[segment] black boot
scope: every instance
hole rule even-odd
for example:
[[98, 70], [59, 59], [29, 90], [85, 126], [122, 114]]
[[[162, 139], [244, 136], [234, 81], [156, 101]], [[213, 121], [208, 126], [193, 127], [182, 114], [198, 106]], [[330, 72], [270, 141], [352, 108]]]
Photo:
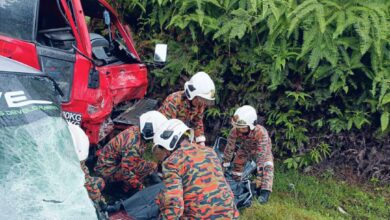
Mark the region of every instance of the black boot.
[[121, 201], [116, 201], [114, 204], [110, 205], [105, 205], [104, 207], [100, 207], [102, 208], [102, 211], [104, 211], [108, 213], [113, 213], [119, 211], [121, 207], [122, 203]]
[[259, 190], [258, 194], [258, 198], [257, 198], [260, 204], [266, 204], [268, 202], [270, 194], [271, 194], [271, 192], [267, 190]]

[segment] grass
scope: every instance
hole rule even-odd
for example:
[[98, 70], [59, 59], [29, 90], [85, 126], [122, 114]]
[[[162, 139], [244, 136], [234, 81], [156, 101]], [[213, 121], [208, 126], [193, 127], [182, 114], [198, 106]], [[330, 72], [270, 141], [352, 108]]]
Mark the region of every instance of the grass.
[[[275, 172], [274, 190], [271, 195], [270, 202], [266, 205], [261, 205], [256, 202], [251, 207], [241, 211], [241, 219], [278, 220], [295, 219], [299, 220], [336, 219], [390, 219], [390, 186], [376, 187], [372, 187], [368, 190], [362, 187], [354, 186], [341, 181], [334, 180], [331, 175], [326, 175], [322, 178], [304, 175], [296, 171], [280, 168]], [[339, 211], [340, 208], [346, 212], [346, 215]]]

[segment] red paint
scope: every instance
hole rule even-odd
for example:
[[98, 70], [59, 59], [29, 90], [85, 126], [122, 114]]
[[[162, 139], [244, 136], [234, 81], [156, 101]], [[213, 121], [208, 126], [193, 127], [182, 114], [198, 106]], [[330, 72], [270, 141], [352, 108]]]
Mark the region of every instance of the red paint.
[[28, 42], [8, 37], [0, 35], [0, 55], [13, 59], [40, 70], [40, 66], [38, 61], [38, 57], [36, 51], [35, 44]]
[[[78, 53], [76, 53], [71, 93], [69, 102], [62, 104], [63, 110], [70, 112], [78, 113], [82, 115], [82, 127], [86, 132], [89, 137], [91, 144], [97, 144], [100, 138], [99, 133], [103, 123], [109, 117], [112, 112], [114, 107], [120, 103], [129, 100], [143, 98], [146, 92], [148, 83], [147, 76], [147, 70], [144, 64], [130, 64], [112, 65], [97, 67], [100, 79], [99, 87], [95, 89], [88, 88], [88, 78], [92, 65], [90, 61], [82, 56]], [[73, 6], [74, 18], [72, 15], [72, 11], [66, 3], [66, 0], [61, 0], [61, 3], [73, 33], [78, 50], [89, 57], [92, 57], [92, 47], [90, 42], [90, 38], [82, 7], [81, 0], [71, 0]], [[41, 70], [37, 49], [37, 43], [20, 40], [0, 35], [0, 55], [6, 56]], [[136, 50], [130, 34], [124, 27], [119, 20], [116, 11], [104, 0], [98, 0], [111, 14], [112, 23], [114, 24], [122, 36], [127, 47], [139, 60], [139, 56]], [[88, 114], [88, 106], [94, 106], [96, 111], [92, 114]]]

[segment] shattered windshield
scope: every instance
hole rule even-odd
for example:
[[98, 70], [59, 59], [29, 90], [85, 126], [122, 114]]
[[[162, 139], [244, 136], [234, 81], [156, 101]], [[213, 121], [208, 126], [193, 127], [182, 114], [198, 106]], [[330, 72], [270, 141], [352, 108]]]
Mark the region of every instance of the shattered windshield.
[[53, 81], [44, 76], [27, 73], [0, 72], [0, 193], [1, 197], [0, 208], [0, 219], [96, 219], [95, 211], [84, 187], [84, 175], [77, 157], [68, 125], [62, 117], [58, 96]]
[[74, 149], [70, 133], [64, 120], [59, 117], [46, 117], [34, 122], [20, 126], [0, 127], [0, 192], [2, 200], [0, 204], [0, 219], [43, 219], [96, 219], [95, 211], [84, 187], [84, 176], [82, 171]]

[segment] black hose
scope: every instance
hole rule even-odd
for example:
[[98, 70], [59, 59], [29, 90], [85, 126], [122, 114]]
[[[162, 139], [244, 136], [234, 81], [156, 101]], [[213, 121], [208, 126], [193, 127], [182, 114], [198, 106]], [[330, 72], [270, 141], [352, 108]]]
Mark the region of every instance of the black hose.
[[70, 22], [68, 20], [66, 16], [62, 10], [60, 3], [60, 0], [58, 0], [56, 1], [57, 5], [58, 9], [59, 9], [60, 13], [63, 17], [69, 26], [70, 26]]

